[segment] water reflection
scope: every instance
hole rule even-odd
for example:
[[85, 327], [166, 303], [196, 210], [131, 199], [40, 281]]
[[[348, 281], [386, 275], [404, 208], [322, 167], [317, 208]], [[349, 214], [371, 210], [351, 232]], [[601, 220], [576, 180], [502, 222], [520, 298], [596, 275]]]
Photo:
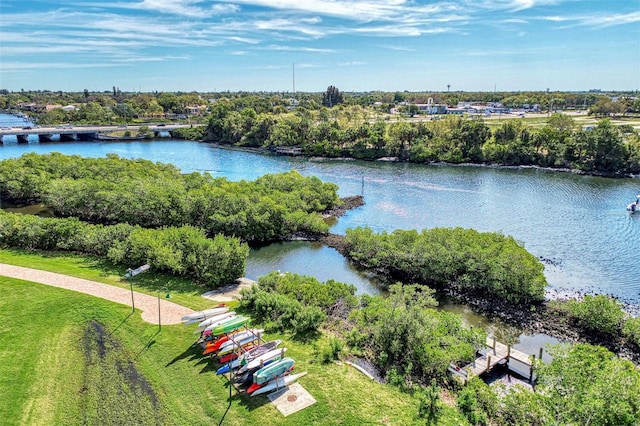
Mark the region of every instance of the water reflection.
[[303, 241], [293, 241], [295, 242], [277, 243], [252, 250], [247, 261], [245, 276], [256, 281], [260, 276], [276, 270], [304, 275], [312, 276], [323, 282], [331, 279], [353, 285], [357, 288], [357, 294], [380, 294], [380, 283], [374, 278], [355, 267], [342, 256], [337, 250], [325, 246], [320, 243]]

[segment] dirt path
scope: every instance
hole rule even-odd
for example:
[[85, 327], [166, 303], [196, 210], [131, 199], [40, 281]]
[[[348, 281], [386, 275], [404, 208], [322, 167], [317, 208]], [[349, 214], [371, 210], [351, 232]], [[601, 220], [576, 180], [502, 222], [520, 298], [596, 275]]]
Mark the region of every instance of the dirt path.
[[[131, 306], [132, 298], [130, 290], [87, 280], [50, 272], [5, 264], [0, 264], [0, 276], [5, 276], [57, 287], [80, 292], [125, 305]], [[135, 308], [142, 311], [142, 319], [147, 322], [158, 325], [158, 298], [150, 295], [134, 292], [134, 300]], [[191, 309], [160, 298], [160, 315], [161, 323], [167, 325], [181, 323], [181, 317], [195, 312]]]

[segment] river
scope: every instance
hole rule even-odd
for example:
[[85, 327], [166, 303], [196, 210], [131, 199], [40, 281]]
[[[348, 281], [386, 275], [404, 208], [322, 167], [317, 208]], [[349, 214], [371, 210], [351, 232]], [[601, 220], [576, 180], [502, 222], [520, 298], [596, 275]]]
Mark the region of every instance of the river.
[[[26, 152], [75, 154], [87, 157], [101, 157], [113, 152], [124, 158], [141, 158], [174, 164], [184, 172], [198, 171], [233, 180], [252, 180], [266, 173], [275, 173], [295, 169], [304, 175], [314, 175], [338, 185], [340, 196], [364, 195], [365, 205], [341, 218], [331, 228], [332, 233], [343, 234], [348, 227], [367, 226], [377, 231], [391, 231], [395, 229], [422, 229], [436, 227], [462, 227], [511, 235], [523, 244], [528, 251], [544, 259], [550, 296], [580, 293], [599, 293], [610, 294], [629, 304], [640, 305], [640, 215], [630, 216], [624, 208], [640, 193], [640, 179], [612, 179], [525, 168], [510, 169], [469, 166], [428, 165], [354, 161], [333, 161], [263, 155], [252, 152], [220, 148], [204, 143], [164, 139], [152, 141], [120, 142], [59, 142], [18, 144], [8, 136], [0, 148], [0, 159], [19, 157]], [[286, 242], [252, 250], [247, 263], [246, 276], [253, 279], [274, 269], [315, 276], [322, 281], [332, 279], [354, 284], [360, 293], [378, 293], [375, 280], [355, 268], [333, 249], [309, 242]]]

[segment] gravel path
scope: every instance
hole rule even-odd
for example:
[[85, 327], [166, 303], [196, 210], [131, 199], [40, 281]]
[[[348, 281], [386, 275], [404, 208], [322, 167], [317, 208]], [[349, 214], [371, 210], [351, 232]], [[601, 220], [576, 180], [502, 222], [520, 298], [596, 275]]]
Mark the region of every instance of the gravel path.
[[[4, 264], [0, 264], [0, 275], [53, 286], [84, 293], [126, 305], [131, 306], [131, 290], [105, 284], [45, 271]], [[158, 325], [158, 297], [140, 293], [134, 291], [134, 298], [135, 308], [142, 311], [142, 319], [147, 322]], [[161, 323], [167, 325], [181, 323], [181, 317], [195, 312], [191, 309], [160, 298], [160, 309]]]

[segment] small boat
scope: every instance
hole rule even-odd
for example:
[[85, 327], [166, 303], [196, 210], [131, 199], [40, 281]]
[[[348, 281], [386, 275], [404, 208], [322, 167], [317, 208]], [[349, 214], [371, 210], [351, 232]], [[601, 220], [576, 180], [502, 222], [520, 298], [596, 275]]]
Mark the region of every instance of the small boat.
[[296, 374], [284, 376], [285, 377], [279, 377], [264, 385], [251, 393], [251, 397], [266, 393], [272, 391], [280, 389], [288, 386], [307, 374], [306, 372]]
[[253, 381], [254, 385], [260, 386], [270, 381], [287, 373], [293, 368], [295, 363], [293, 359], [289, 357], [285, 357], [279, 361], [263, 368], [254, 373], [253, 377]]
[[[235, 362], [241, 355], [240, 351], [233, 351], [225, 355], [220, 356], [218, 359], [218, 363], [224, 364], [222, 368], [228, 367], [231, 362]], [[253, 349], [257, 347], [257, 342], [254, 342], [242, 347], [242, 351], [248, 351]], [[222, 374], [217, 372], [216, 372], [216, 374]], [[223, 371], [226, 372], [228, 371]]]
[[255, 346], [256, 342], [259, 342], [261, 334], [265, 331], [263, 330], [251, 330], [251, 334], [247, 336], [229, 339], [228, 341], [223, 343], [220, 347], [217, 353], [217, 357], [222, 357], [236, 350], [241, 348], [245, 348], [250, 345]]
[[639, 213], [640, 213], [640, 195], [637, 195], [636, 200], [634, 203], [630, 203], [627, 207], [627, 211], [632, 214]]
[[194, 332], [194, 334], [201, 333], [209, 326], [215, 326], [214, 324], [218, 325], [222, 322], [236, 316], [235, 310], [217, 315], [213, 317], [206, 319], [199, 323], [198, 328]]
[[267, 361], [275, 360], [279, 360], [284, 356], [284, 352], [288, 349], [284, 348], [274, 349], [263, 354], [255, 358], [240, 368], [237, 373], [242, 374], [246, 371], [261, 367], [261, 364], [266, 364]]
[[277, 349], [276, 348], [281, 342], [281, 340], [275, 340], [257, 346], [234, 359], [227, 361], [220, 359], [220, 362], [227, 363], [217, 370], [216, 374], [223, 374], [231, 371], [240, 368], [237, 373], [242, 374], [247, 371], [260, 368], [270, 361], [276, 361], [283, 357], [287, 348]]
[[250, 318], [243, 316], [236, 316], [227, 321], [224, 322], [210, 329], [212, 335], [216, 336], [234, 331], [248, 323], [250, 320]]
[[207, 341], [205, 345], [203, 355], [209, 354], [218, 351], [221, 345], [226, 342], [234, 335], [241, 333], [243, 333], [239, 331], [229, 334], [225, 334]]
[[227, 312], [229, 309], [226, 305], [222, 304], [216, 307], [206, 310], [195, 312], [191, 314], [182, 317], [182, 322], [187, 325], [202, 321], [208, 318]]

